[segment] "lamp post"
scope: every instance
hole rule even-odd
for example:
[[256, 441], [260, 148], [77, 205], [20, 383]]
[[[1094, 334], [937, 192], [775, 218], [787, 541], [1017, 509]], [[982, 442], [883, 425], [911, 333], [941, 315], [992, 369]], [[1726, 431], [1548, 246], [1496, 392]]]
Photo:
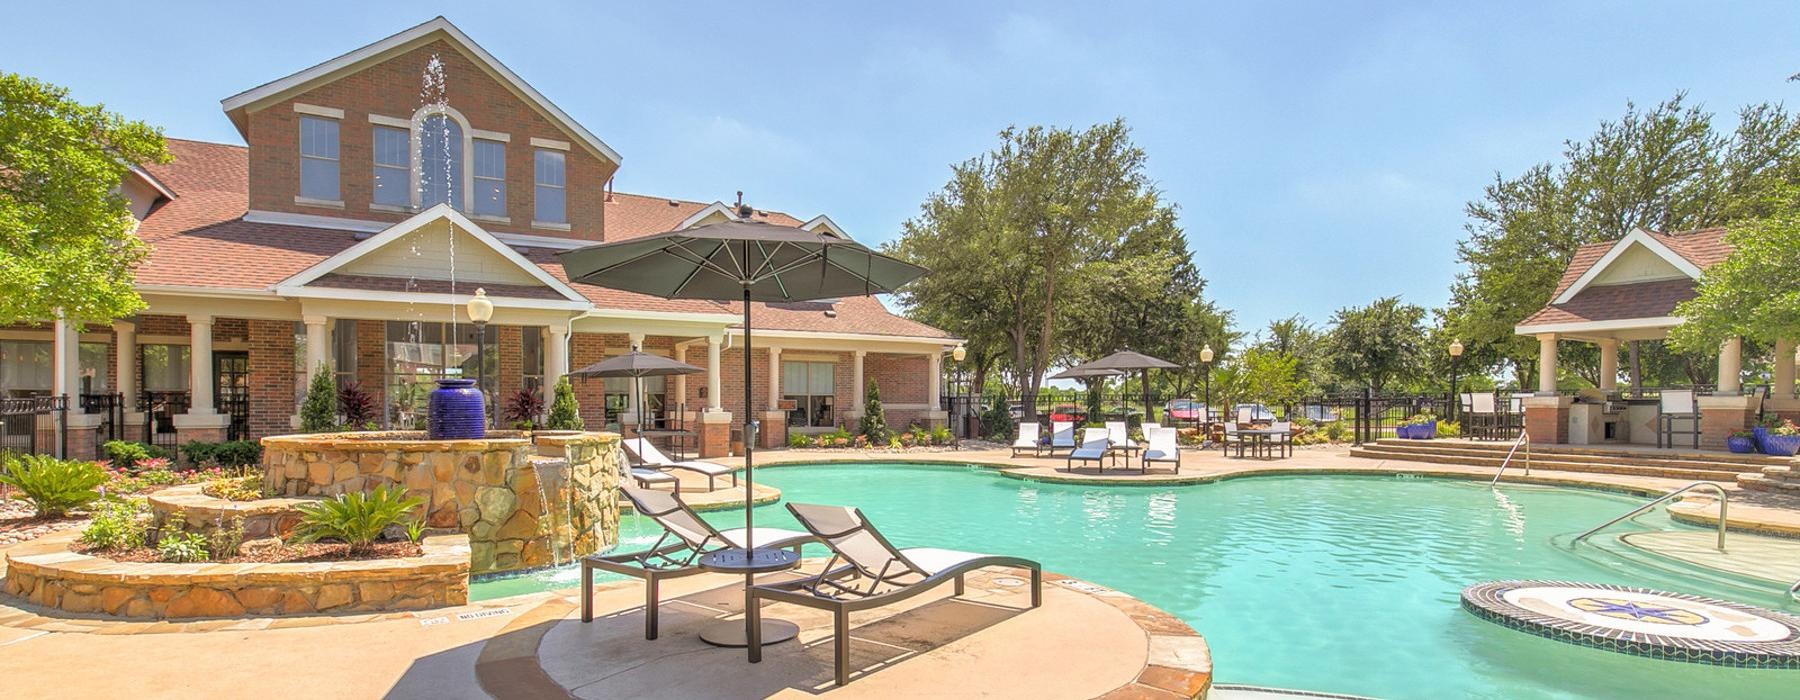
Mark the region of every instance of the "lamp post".
[[1201, 418], [1202, 426], [1202, 443], [1207, 445], [1211, 443], [1210, 422], [1212, 410], [1210, 392], [1210, 365], [1214, 358], [1214, 352], [1209, 344], [1204, 344], [1199, 354], [1202, 365], [1203, 381], [1205, 389]]
[[[487, 299], [483, 288], [478, 288], [466, 305], [467, 314], [477, 330], [478, 341], [477, 362], [477, 387], [482, 392], [484, 409], [487, 409], [488, 395], [485, 385], [485, 326], [491, 320], [493, 312], [493, 303]], [[484, 410], [485, 418], [491, 426], [491, 411]]]
[[1454, 338], [1448, 349], [1451, 360], [1450, 365], [1450, 405], [1449, 412], [1451, 421], [1456, 421], [1456, 413], [1460, 403], [1457, 384], [1457, 363], [1464, 350], [1463, 343]]
[[[951, 356], [953, 363], [953, 377], [960, 377], [965, 368], [963, 364], [967, 354], [966, 348], [962, 343], [952, 349]], [[969, 390], [965, 387], [962, 399], [962, 410], [957, 412], [956, 420], [962, 420], [965, 432], [967, 428], [966, 416], [970, 399]], [[951, 433], [953, 437], [953, 449], [960, 450], [960, 435], [955, 426], [951, 426]], [[952, 380], [953, 387], [957, 382]]]

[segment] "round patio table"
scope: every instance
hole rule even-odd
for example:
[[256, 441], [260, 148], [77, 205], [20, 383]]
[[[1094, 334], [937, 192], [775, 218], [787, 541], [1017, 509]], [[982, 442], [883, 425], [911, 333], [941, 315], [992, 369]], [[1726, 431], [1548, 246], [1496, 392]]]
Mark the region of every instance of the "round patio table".
[[[1253, 437], [1257, 445], [1261, 445], [1266, 444], [1269, 438], [1282, 435], [1286, 435], [1290, 431], [1271, 428], [1256, 428], [1254, 429], [1241, 429], [1237, 431], [1238, 435]], [[1252, 451], [1256, 451], [1254, 446]]]
[[[716, 551], [702, 556], [698, 565], [708, 572], [744, 575], [745, 619], [741, 622], [725, 620], [709, 625], [701, 631], [700, 638], [710, 644], [723, 647], [747, 647], [749, 634], [749, 608], [757, 603], [750, 596], [754, 575], [789, 570], [798, 566], [800, 554], [789, 550], [762, 548], [747, 550], [734, 548]], [[799, 626], [791, 622], [764, 616], [761, 620], [761, 644], [765, 646], [796, 638]]]

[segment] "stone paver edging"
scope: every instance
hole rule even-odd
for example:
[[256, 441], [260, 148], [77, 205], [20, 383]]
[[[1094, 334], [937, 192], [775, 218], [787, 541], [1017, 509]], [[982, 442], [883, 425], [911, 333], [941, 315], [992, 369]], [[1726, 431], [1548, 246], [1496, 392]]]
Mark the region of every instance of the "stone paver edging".
[[186, 524], [185, 531], [207, 533], [232, 526], [233, 521], [241, 520], [244, 540], [288, 536], [301, 520], [298, 505], [319, 501], [323, 497], [265, 498], [249, 501], [235, 501], [209, 496], [203, 493], [201, 483], [168, 488], [148, 494], [146, 498], [154, 514], [154, 524], [159, 526], [164, 519], [177, 512], [183, 513]]
[[1462, 606], [1481, 619], [1562, 642], [1644, 657], [1732, 667], [1780, 669], [1800, 669], [1800, 619], [1785, 613], [1699, 596], [1615, 585], [1559, 581], [1516, 580], [1479, 583], [1465, 588], [1461, 594]]
[[465, 604], [468, 596], [469, 546], [466, 535], [437, 535], [423, 539], [424, 555], [414, 558], [323, 562], [174, 564], [120, 562], [71, 551], [68, 547], [78, 535], [70, 531], [10, 549], [3, 591], [30, 604], [75, 613], [94, 613], [127, 618], [184, 618], [306, 614], [320, 612], [377, 612], [415, 610]]

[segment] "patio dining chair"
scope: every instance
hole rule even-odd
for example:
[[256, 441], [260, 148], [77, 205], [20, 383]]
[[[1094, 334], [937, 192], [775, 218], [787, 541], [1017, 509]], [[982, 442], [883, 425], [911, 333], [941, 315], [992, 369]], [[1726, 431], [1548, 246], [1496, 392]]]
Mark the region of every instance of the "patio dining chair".
[[1152, 462], [1171, 463], [1175, 465], [1174, 470], [1179, 475], [1181, 461], [1178, 443], [1178, 430], [1171, 428], [1157, 427], [1147, 430], [1146, 439], [1147, 444], [1141, 455], [1141, 471], [1147, 473], [1148, 464]]
[[1693, 448], [1699, 449], [1700, 443], [1700, 417], [1694, 391], [1665, 389], [1661, 393], [1658, 419], [1657, 446], [1674, 448], [1676, 435], [1691, 436]]
[[1040, 455], [1043, 447], [1040, 437], [1040, 425], [1035, 422], [1021, 422], [1018, 427], [1018, 435], [1011, 447], [1013, 457], [1018, 457], [1020, 450], [1030, 450], [1034, 457]]
[[1104, 428], [1084, 428], [1080, 446], [1072, 450], [1066, 459], [1066, 470], [1071, 471], [1076, 462], [1094, 462], [1104, 471], [1104, 460], [1110, 452], [1110, 443], [1108, 430]]
[[749, 660], [753, 663], [761, 661], [760, 610], [763, 599], [829, 611], [833, 616], [834, 678], [838, 687], [849, 683], [849, 613], [882, 607], [919, 595], [947, 582], [954, 582], [954, 595], [965, 594], [965, 574], [986, 567], [1011, 567], [1029, 570], [1032, 608], [1041, 606], [1042, 576], [1040, 563], [1020, 557], [984, 554], [933, 548], [896, 548], [854, 507], [789, 503], [786, 507], [807, 531], [832, 550], [832, 556], [818, 575], [800, 579], [752, 586], [747, 614]]
[[1496, 397], [1493, 393], [1470, 394], [1470, 401], [1465, 408], [1464, 423], [1465, 432], [1471, 437], [1481, 439], [1495, 439], [1499, 438], [1500, 418], [1497, 410]]
[[652, 519], [665, 531], [648, 549], [636, 552], [590, 555], [583, 558], [581, 564], [582, 581], [581, 600], [583, 622], [591, 622], [593, 615], [593, 571], [597, 569], [642, 579], [646, 582], [645, 617], [645, 639], [656, 639], [658, 635], [659, 588], [661, 580], [689, 576], [705, 572], [697, 563], [702, 555], [729, 547], [744, 547], [748, 533], [759, 547], [799, 550], [801, 545], [816, 539], [811, 533], [775, 528], [766, 528], [718, 530], [702, 519], [674, 493], [623, 486], [619, 489], [639, 514]]
[[1221, 452], [1235, 447], [1237, 451], [1237, 457], [1243, 458], [1247, 444], [1247, 436], [1241, 432], [1238, 424], [1234, 422], [1227, 422], [1223, 424], [1224, 434], [1221, 447]]
[[1254, 412], [1251, 407], [1246, 406], [1237, 408], [1237, 417], [1236, 422], [1241, 425], [1252, 425], [1254, 422]]
[[1263, 446], [1270, 456], [1278, 454], [1283, 458], [1291, 457], [1293, 445], [1292, 438], [1292, 423], [1287, 421], [1278, 421], [1271, 424], [1270, 429], [1274, 433], [1268, 436]]

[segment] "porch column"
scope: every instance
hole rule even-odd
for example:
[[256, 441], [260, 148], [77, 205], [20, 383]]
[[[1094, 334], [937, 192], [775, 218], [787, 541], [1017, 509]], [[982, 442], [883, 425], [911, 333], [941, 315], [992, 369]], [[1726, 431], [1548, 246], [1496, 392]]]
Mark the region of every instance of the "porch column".
[[1787, 399], [1793, 398], [1795, 394], [1796, 383], [1795, 362], [1795, 344], [1793, 340], [1779, 339], [1775, 342], [1772, 396]]
[[1597, 342], [1600, 351], [1599, 374], [1599, 388], [1604, 391], [1610, 392], [1616, 389], [1616, 383], [1618, 372], [1618, 359], [1619, 341], [1615, 339], [1605, 339]]
[[555, 387], [560, 380], [569, 370], [569, 360], [568, 343], [570, 328], [566, 326], [551, 325], [546, 328], [548, 336], [545, 351], [545, 400], [548, 401], [552, 398]]
[[[628, 403], [622, 418], [621, 432], [625, 431], [627, 425], [631, 426], [631, 431], [628, 436], [635, 436], [635, 426], [646, 417], [638, 415], [642, 399], [641, 379], [634, 379], [628, 383]], [[628, 351], [640, 351], [644, 344], [645, 333], [628, 333]]]
[[212, 341], [213, 317], [209, 315], [191, 315], [187, 317], [190, 326], [190, 404], [188, 413], [194, 415], [214, 414], [214, 383], [212, 379]]
[[866, 413], [865, 399], [866, 395], [866, 387], [864, 379], [864, 361], [867, 351], [857, 349], [853, 352], [852, 375], [852, 395], [853, 399], [852, 403], [854, 416], [859, 418]]
[[330, 341], [327, 331], [329, 320], [326, 316], [308, 315], [303, 318], [306, 336], [306, 378], [308, 382], [322, 368], [328, 366], [330, 354]]
[[78, 357], [79, 337], [76, 324], [60, 317], [54, 321], [53, 363], [52, 394], [66, 397], [71, 412], [76, 412], [80, 391]]
[[768, 393], [765, 410], [761, 417], [762, 425], [760, 437], [760, 447], [771, 449], [785, 447], [787, 439], [787, 413], [778, 408], [781, 395], [781, 347], [770, 345], [768, 349]]
[[768, 393], [766, 410], [771, 411], [777, 410], [777, 403], [781, 394], [781, 348], [772, 345], [767, 348], [768, 352]]
[[935, 351], [926, 355], [928, 371], [927, 376], [928, 387], [927, 400], [927, 412], [935, 412], [940, 410], [941, 400], [941, 366], [942, 356], [941, 352]]
[[722, 337], [716, 335], [707, 337], [708, 356], [707, 361], [707, 413], [722, 413], [721, 366]]
[[[674, 377], [674, 385], [673, 392], [675, 397], [675, 404], [681, 411], [685, 412], [688, 393], [686, 375], [677, 373]], [[677, 362], [686, 362], [686, 347], [678, 343], [672, 347], [672, 358]]]
[[1542, 334], [1537, 336], [1540, 343], [1539, 372], [1539, 381], [1538, 394], [1553, 395], [1557, 392], [1557, 379], [1558, 361], [1557, 346], [1558, 336], [1554, 334]]
[[1720, 351], [1717, 390], [1721, 394], [1734, 394], [1740, 391], [1741, 352], [1742, 338], [1733, 337], [1723, 344]]
[[136, 362], [137, 348], [135, 337], [135, 324], [128, 321], [117, 321], [112, 324], [115, 336], [115, 369], [118, 391], [123, 398], [127, 412], [135, 412], [135, 402], [137, 394]]

